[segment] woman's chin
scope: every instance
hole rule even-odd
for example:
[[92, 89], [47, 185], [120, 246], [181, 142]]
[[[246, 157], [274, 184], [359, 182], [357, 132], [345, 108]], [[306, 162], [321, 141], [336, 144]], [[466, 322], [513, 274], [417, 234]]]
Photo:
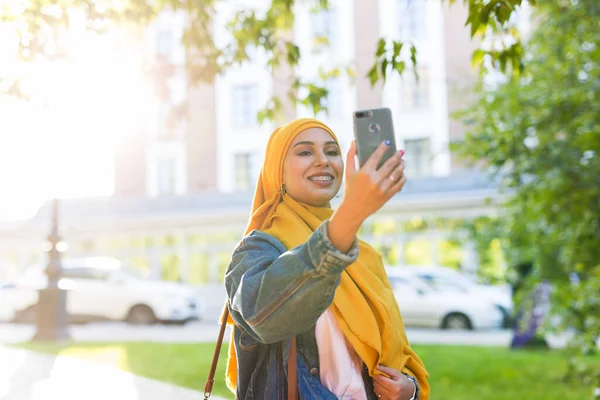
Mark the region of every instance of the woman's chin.
[[307, 203], [312, 206], [319, 207], [323, 207], [328, 205], [333, 198], [334, 198], [335, 194], [327, 194], [325, 195], [321, 193], [319, 194], [311, 197], [309, 202], [308, 200]]
[[[312, 206], [316, 207], [320, 207], [327, 206], [335, 196], [336, 196], [340, 189], [337, 185], [331, 185], [328, 187], [303, 187], [301, 191], [299, 190], [293, 191], [289, 191], [288, 194], [297, 201]], [[298, 192], [302, 192], [302, 195], [298, 195]]]

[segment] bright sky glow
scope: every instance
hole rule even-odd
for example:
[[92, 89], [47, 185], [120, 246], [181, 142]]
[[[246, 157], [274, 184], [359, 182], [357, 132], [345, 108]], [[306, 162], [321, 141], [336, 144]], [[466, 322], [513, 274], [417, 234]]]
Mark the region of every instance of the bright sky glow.
[[[124, 137], [134, 132], [139, 127], [137, 121], [150, 96], [144, 83], [137, 53], [115, 48], [115, 41], [91, 35], [77, 35], [71, 46], [75, 50], [73, 59], [59, 63], [29, 66], [24, 86], [35, 94], [30, 103], [18, 102], [13, 99], [0, 97], [0, 220], [29, 218], [44, 201], [53, 197], [65, 198], [103, 196], [110, 195], [114, 188], [114, 158], [117, 147]], [[9, 72], [19, 64], [7, 63], [0, 67], [0, 74]]]

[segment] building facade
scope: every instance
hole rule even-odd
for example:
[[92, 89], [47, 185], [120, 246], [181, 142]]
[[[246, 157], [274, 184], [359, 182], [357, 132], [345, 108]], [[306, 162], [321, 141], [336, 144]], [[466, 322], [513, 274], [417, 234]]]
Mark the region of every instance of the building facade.
[[[225, 193], [251, 190], [262, 163], [264, 148], [275, 123], [258, 124], [256, 114], [275, 93], [285, 100], [292, 76], [324, 86], [330, 93], [327, 100], [328, 112], [317, 116], [329, 124], [340, 138], [343, 149], [347, 149], [353, 135], [352, 112], [357, 109], [388, 106], [393, 112], [398, 144], [406, 150], [407, 173], [412, 177], [447, 176], [461, 168], [460, 163], [453, 159], [448, 148], [449, 142], [462, 139], [463, 129], [460, 123], [451, 119], [450, 114], [466, 104], [469, 89], [477, 77], [471, 66], [470, 57], [475, 45], [464, 22], [468, 12], [462, 4], [447, 5], [435, 0], [379, 0], [375, 2], [367, 0], [331, 0], [329, 10], [314, 11], [310, 2], [300, 2], [295, 7], [295, 22], [290, 37], [301, 48], [301, 64], [293, 71], [284, 68], [273, 75], [265, 66], [267, 57], [259, 50], [253, 51], [251, 61], [240, 67], [231, 68], [210, 84], [189, 85], [185, 71], [185, 49], [179, 44], [185, 22], [185, 15], [163, 14], [145, 33], [146, 56], [156, 65], [157, 73], [168, 74], [166, 95], [158, 93], [151, 119], [140, 125], [139, 134], [123, 145], [116, 162], [115, 195], [124, 197], [185, 195], [214, 190]], [[372, 87], [365, 75], [372, 65], [379, 37], [399, 39], [416, 44], [418, 51], [418, 81], [407, 57], [407, 68], [402, 77], [392, 73], [385, 84]], [[229, 39], [226, 23], [243, 6], [265, 11], [270, 2], [266, 0], [218, 2], [215, 24], [215, 42], [224, 45]], [[323, 79], [318, 72], [335, 68], [355, 70], [356, 79], [343, 74], [335, 78]], [[286, 118], [314, 116], [305, 106], [293, 106], [287, 103]], [[173, 118], [173, 110], [185, 103], [186, 118]], [[324, 38], [330, 45], [322, 45]]]

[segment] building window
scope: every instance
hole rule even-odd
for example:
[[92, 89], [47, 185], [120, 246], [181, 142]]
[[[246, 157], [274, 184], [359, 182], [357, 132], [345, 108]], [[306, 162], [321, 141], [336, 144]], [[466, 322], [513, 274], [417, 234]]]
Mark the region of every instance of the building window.
[[422, 138], [418, 139], [405, 139], [405, 149], [406, 153], [404, 157], [405, 165], [405, 170], [408, 177], [413, 177], [417, 178], [426, 177], [431, 175], [431, 163], [432, 159], [431, 152], [431, 144], [429, 138]]
[[328, 91], [328, 95], [325, 103], [327, 107], [328, 111], [328, 118], [338, 118], [342, 116], [342, 86], [341, 82], [339, 78], [331, 78], [325, 82], [325, 87]]
[[417, 79], [412, 71], [405, 71], [400, 84], [401, 88], [401, 110], [408, 110], [426, 108], [429, 106], [430, 99], [429, 95], [430, 85], [430, 79], [427, 68], [423, 67], [418, 69], [418, 81]]
[[256, 154], [251, 153], [235, 154], [235, 191], [246, 191], [251, 190], [255, 186], [258, 175], [258, 167]]
[[173, 35], [172, 31], [162, 30], [157, 33], [156, 42], [156, 50], [157, 54], [163, 56], [170, 61], [173, 47]]
[[321, 42], [321, 40], [326, 39], [331, 48], [335, 48], [338, 42], [337, 37], [337, 14], [336, 10], [331, 8], [326, 10], [321, 10], [311, 15], [311, 22], [315, 43]]
[[402, 39], [424, 39], [427, 35], [427, 0], [398, 0], [399, 23], [400, 35]]
[[233, 126], [236, 128], [243, 128], [252, 127], [257, 124], [258, 102], [258, 94], [257, 85], [253, 84], [247, 84], [243, 85], [238, 85], [233, 87], [232, 98], [232, 102]]
[[175, 161], [171, 159], [164, 159], [158, 161], [157, 166], [157, 181], [158, 195], [171, 195], [175, 193]]

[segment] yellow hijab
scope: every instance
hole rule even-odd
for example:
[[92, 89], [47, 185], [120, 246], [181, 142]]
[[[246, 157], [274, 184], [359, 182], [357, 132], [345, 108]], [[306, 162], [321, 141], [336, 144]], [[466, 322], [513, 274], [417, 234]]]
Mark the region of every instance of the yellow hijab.
[[[363, 241], [359, 241], [359, 258], [343, 272], [331, 308], [341, 330], [368, 368], [371, 375], [380, 374], [376, 367], [381, 364], [412, 375], [418, 379], [421, 389], [421, 399], [428, 400], [429, 396], [428, 374], [419, 358], [409, 346], [401, 315], [380, 256], [376, 250]], [[288, 250], [306, 242], [311, 234], [334, 212], [330, 207], [313, 207], [296, 201], [281, 191], [284, 159], [293, 140], [299, 133], [310, 128], [320, 128], [326, 131], [337, 141], [335, 134], [325, 124], [313, 119], [304, 118], [292, 121], [276, 129], [269, 139], [264, 162], [255, 191], [252, 212], [246, 232], [260, 230], [277, 238]], [[226, 373], [228, 387], [235, 393], [237, 378], [237, 363], [232, 336], [229, 346], [229, 354]], [[234, 324], [230, 317], [229, 323]]]

